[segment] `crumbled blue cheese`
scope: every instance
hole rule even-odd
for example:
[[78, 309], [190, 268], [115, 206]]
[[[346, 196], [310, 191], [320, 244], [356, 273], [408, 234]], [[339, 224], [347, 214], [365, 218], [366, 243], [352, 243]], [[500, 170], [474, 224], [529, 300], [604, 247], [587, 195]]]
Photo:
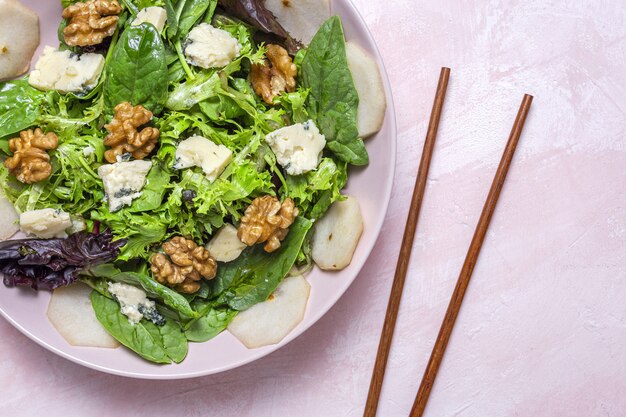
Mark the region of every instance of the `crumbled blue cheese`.
[[184, 140], [178, 145], [175, 155], [176, 159], [173, 168], [178, 169], [189, 168], [195, 166], [201, 167], [208, 179], [212, 182], [220, 175], [232, 159], [232, 151], [224, 145], [219, 145], [206, 138], [199, 136], [193, 136]]
[[152, 166], [152, 161], [135, 160], [128, 162], [119, 162], [112, 164], [107, 164], [103, 165], [98, 168], [98, 174], [103, 181], [104, 188], [109, 205], [109, 211], [114, 212], [125, 206], [132, 204], [133, 200], [141, 196], [141, 191], [144, 186], [146, 181], [146, 177]]
[[158, 32], [161, 32], [164, 28], [166, 23], [167, 17], [167, 13], [165, 9], [161, 7], [152, 6], [140, 10], [131, 25], [133, 26], [137, 26], [143, 23], [149, 23], [155, 26]]
[[69, 235], [65, 231], [73, 225], [69, 214], [63, 211], [50, 208], [45, 209], [26, 211], [20, 214], [20, 227], [22, 232], [30, 234], [42, 239], [57, 238], [65, 238]]
[[108, 282], [108, 291], [113, 295], [120, 305], [120, 309], [121, 313], [127, 316], [130, 323], [134, 324], [139, 323], [144, 316], [145, 313], [156, 309], [155, 303], [147, 298], [146, 293], [141, 289], [127, 284]]
[[214, 27], [207, 23], [202, 23], [193, 28], [186, 39], [185, 44], [185, 54], [187, 62], [192, 65], [207, 69], [221, 67], [225, 66], [240, 54], [242, 46], [230, 33], [224, 30]]
[[317, 127], [312, 120], [303, 123], [299, 123], [276, 130], [266, 135], [265, 140], [269, 145], [276, 156], [278, 163], [285, 168], [286, 172], [291, 175], [299, 175], [312, 170], [316, 168], [319, 163], [321, 153], [326, 144], [325, 136], [319, 132]]
[[48, 46], [46, 46], [42, 55], [37, 62], [34, 70], [30, 73], [29, 80], [29, 84], [34, 87], [43, 90], [57, 90], [63, 92], [79, 92], [91, 89], [97, 85], [99, 78], [104, 66], [105, 59], [102, 55], [93, 53], [87, 53], [80, 55], [74, 54], [68, 50], [61, 51]]

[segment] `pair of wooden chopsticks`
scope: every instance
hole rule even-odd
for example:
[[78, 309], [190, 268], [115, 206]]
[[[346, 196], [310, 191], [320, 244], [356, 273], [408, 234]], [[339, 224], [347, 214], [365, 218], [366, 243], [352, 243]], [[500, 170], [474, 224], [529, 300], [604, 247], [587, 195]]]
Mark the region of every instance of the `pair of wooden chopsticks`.
[[[364, 417], [372, 417], [376, 415], [380, 394], [393, 335], [420, 210], [426, 186], [427, 178], [451, 69], [443, 67], [441, 72], [417, 176], [391, 291], [364, 413]], [[523, 99], [483, 209], [446, 313], [424, 374], [409, 417], [419, 417], [423, 415], [427, 402], [459, 311], [491, 219], [509, 168], [528, 113], [533, 97], [526, 94]]]

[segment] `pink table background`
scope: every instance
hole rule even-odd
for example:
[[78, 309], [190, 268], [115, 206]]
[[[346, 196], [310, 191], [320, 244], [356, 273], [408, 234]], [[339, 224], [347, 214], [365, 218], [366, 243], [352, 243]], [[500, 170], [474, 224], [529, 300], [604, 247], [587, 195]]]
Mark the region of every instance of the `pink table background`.
[[534, 94], [534, 104], [426, 412], [428, 416], [621, 416], [626, 415], [626, 8], [621, 1], [602, 2], [492, 1], [429, 1], [400, 0], [389, 2], [354, 0], [377, 40], [390, 74], [397, 109], [399, 153], [392, 203], [382, 234], [370, 260], [349, 291], [321, 321], [285, 348], [250, 365], [218, 375], [174, 382], [134, 380], [103, 374], [69, 362], [41, 348], [0, 318], [0, 416], [204, 415], [250, 417], [350, 417], [362, 415], [375, 354], [439, 68], [444, 65], [453, 68], [450, 86], [379, 410], [379, 416], [397, 417], [408, 413], [500, 155], [523, 93]]

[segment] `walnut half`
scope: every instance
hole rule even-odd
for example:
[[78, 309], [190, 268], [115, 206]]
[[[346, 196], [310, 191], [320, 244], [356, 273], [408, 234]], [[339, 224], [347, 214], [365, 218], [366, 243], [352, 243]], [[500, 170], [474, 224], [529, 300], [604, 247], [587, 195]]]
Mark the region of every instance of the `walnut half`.
[[256, 93], [268, 104], [272, 104], [275, 97], [286, 91], [291, 92], [295, 91], [296, 84], [297, 68], [288, 53], [283, 47], [273, 44], [268, 44], [266, 55], [268, 59], [264, 64], [253, 64], [251, 70], [251, 82]]
[[52, 132], [44, 134], [40, 128], [33, 130], [30, 129], [20, 132], [20, 137], [9, 140], [9, 148], [14, 154], [4, 162], [4, 166], [22, 183], [30, 184], [42, 181], [46, 179], [51, 175], [52, 169], [50, 162], [50, 157], [46, 151], [51, 150], [56, 148], [58, 144], [58, 137]]
[[201, 278], [208, 280], [214, 278], [217, 272], [217, 264], [204, 247], [198, 245], [191, 240], [178, 236], [163, 244], [162, 248], [165, 253], [158, 253], [153, 256], [151, 260], [151, 269], [156, 280], [161, 283], [170, 286], [179, 291], [185, 293], [194, 293], [200, 289], [199, 282]]
[[290, 197], [281, 203], [276, 197], [265, 195], [255, 199], [246, 210], [238, 229], [238, 236], [241, 241], [247, 245], [251, 246], [257, 243], [267, 242], [264, 247], [265, 252], [273, 252], [281, 246], [281, 241], [287, 236], [290, 226], [298, 215], [299, 211], [294, 202]]
[[63, 10], [62, 17], [70, 21], [63, 31], [65, 43], [70, 46], [83, 46], [98, 45], [106, 38], [113, 35], [115, 31], [122, 8], [116, 0], [91, 0], [84, 2], [78, 2], [67, 7]]
[[133, 106], [128, 102], [119, 103], [115, 108], [115, 116], [111, 122], [103, 127], [110, 133], [104, 140], [104, 144], [113, 148], [104, 152], [104, 157], [108, 162], [113, 163], [117, 162], [117, 157], [130, 152], [135, 159], [142, 159], [149, 155], [154, 149], [157, 143], [160, 133], [158, 129], [151, 127], [146, 127], [140, 130], [137, 129], [147, 123], [152, 119], [152, 113], [141, 105]]

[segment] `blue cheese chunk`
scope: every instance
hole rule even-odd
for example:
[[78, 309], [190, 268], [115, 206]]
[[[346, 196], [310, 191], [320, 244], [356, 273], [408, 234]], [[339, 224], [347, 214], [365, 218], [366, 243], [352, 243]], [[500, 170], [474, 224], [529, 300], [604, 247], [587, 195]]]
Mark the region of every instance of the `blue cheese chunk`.
[[148, 299], [146, 293], [141, 289], [127, 284], [108, 282], [108, 291], [113, 295], [120, 305], [120, 309], [121, 313], [127, 316], [130, 323], [135, 324], [139, 323], [144, 316], [148, 316], [152, 312], [156, 311], [156, 306], [154, 302]]
[[31, 234], [39, 238], [45, 239], [54, 238], [67, 238], [66, 229], [72, 227], [72, 221], [70, 215], [63, 211], [50, 208], [45, 209], [26, 211], [20, 215], [20, 229], [25, 233]]
[[93, 53], [87, 53], [80, 55], [74, 54], [67, 50], [62, 51], [46, 46], [42, 55], [37, 62], [29, 77], [29, 84], [34, 87], [41, 90], [57, 90], [61, 92], [79, 92], [89, 90], [96, 86], [104, 66], [105, 59], [102, 55]]
[[214, 27], [207, 23], [202, 23], [193, 28], [190, 32], [185, 42], [185, 54], [187, 62], [192, 65], [207, 69], [223, 67], [228, 64], [240, 54], [242, 47], [238, 40], [227, 31]]
[[109, 211], [114, 212], [124, 207], [131, 204], [133, 200], [141, 196], [141, 191], [144, 186], [146, 181], [146, 177], [152, 166], [152, 161], [135, 160], [128, 162], [119, 162], [112, 164], [107, 164], [103, 165], [98, 168], [98, 174], [103, 182], [104, 188], [109, 205]]
[[199, 136], [193, 136], [184, 140], [178, 145], [175, 155], [176, 158], [174, 168], [179, 169], [189, 168], [195, 166], [201, 167], [208, 179], [212, 182], [220, 175], [232, 159], [232, 151], [224, 145], [219, 145], [206, 138]]
[[319, 132], [317, 127], [312, 120], [303, 123], [299, 123], [276, 130], [266, 135], [265, 140], [269, 145], [276, 156], [278, 162], [285, 170], [289, 175], [299, 175], [315, 169], [319, 163], [321, 153], [326, 144], [325, 136]]
[[143, 23], [149, 23], [155, 26], [155, 27], [159, 33], [164, 29], [166, 22], [167, 18], [167, 14], [166, 10], [162, 7], [151, 6], [140, 10], [131, 25], [133, 26], [137, 26]]

